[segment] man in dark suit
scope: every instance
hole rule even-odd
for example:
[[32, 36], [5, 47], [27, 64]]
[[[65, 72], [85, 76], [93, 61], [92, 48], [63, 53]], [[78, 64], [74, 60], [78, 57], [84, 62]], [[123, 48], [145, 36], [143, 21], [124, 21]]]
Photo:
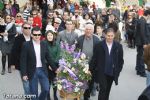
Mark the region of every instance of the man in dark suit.
[[[34, 27], [31, 32], [31, 34], [32, 40], [24, 43], [21, 52], [21, 57], [20, 62], [21, 72], [23, 80], [29, 80], [30, 87], [30, 91], [32, 95], [36, 95], [36, 98], [32, 98], [32, 100], [45, 100], [49, 91], [49, 85], [47, 68], [46, 63], [48, 63], [52, 69], [52, 70], [56, 71], [56, 67], [54, 66], [52, 62], [51, 57], [48, 52], [48, 48], [46, 44], [45, 43], [40, 41], [41, 32], [39, 27]], [[39, 97], [38, 96], [38, 80], [39, 80], [41, 87], [41, 93]]]
[[[22, 34], [18, 35], [15, 39], [14, 45], [13, 45], [11, 53], [12, 57], [11, 55], [11, 67], [12, 67], [20, 71], [20, 61], [21, 49], [24, 42], [29, 41], [30, 41], [31, 35], [31, 27], [30, 23], [26, 22], [22, 25]], [[22, 80], [23, 84], [24, 91], [26, 95], [29, 94], [30, 94], [29, 81], [26, 81]], [[21, 73], [20, 74], [21, 76]]]
[[[94, 25], [91, 23], [87, 23], [85, 26], [85, 34], [79, 37], [77, 41], [76, 47], [79, 49], [81, 49], [82, 52], [86, 54], [86, 55], [89, 59], [89, 63], [90, 62], [93, 55], [94, 46], [100, 41], [98, 37], [95, 35], [94, 35], [93, 31], [94, 33]], [[86, 100], [90, 97], [90, 93], [91, 94], [95, 95], [96, 93], [96, 89], [94, 87], [94, 80], [92, 77], [92, 81], [91, 79], [88, 83], [89, 84], [89, 88], [85, 91], [84, 96], [84, 100]]]
[[146, 21], [149, 14], [150, 16], [150, 12], [149, 10], [145, 10], [147, 11], [144, 11], [144, 15], [140, 17], [140, 18], [137, 23], [135, 35], [135, 44], [137, 48], [137, 52], [136, 63], [136, 69], [137, 75], [140, 75], [142, 77], [146, 77], [145, 68], [143, 56], [144, 49], [147, 45], [148, 43], [146, 33], [146, 25], [147, 21]]
[[105, 37], [106, 39], [100, 42], [95, 46], [92, 59], [90, 65], [90, 70], [91, 70], [93, 74], [94, 72], [93, 77], [94, 77], [96, 82], [99, 83], [100, 91], [99, 90], [98, 100], [109, 100], [109, 95], [113, 81], [114, 81], [117, 86], [118, 84], [118, 78], [121, 71], [124, 63], [123, 56], [123, 49], [121, 44], [116, 41], [114, 41], [115, 33], [113, 29], [112, 28], [108, 28], [110, 29], [107, 29], [106, 35]]

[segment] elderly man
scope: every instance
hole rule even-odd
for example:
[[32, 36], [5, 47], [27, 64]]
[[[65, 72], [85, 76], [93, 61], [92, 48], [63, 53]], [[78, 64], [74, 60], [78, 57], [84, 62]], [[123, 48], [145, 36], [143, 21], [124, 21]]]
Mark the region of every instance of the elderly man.
[[[86, 23], [85, 28], [85, 34], [83, 35], [78, 38], [76, 47], [80, 49], [81, 49], [82, 52], [86, 54], [86, 55], [89, 59], [89, 63], [90, 62], [93, 55], [94, 46], [99, 42], [99, 38], [95, 35], [93, 34], [94, 30], [94, 25], [91, 23]], [[89, 81], [89, 88], [85, 91], [84, 95], [84, 99], [87, 100], [90, 96], [90, 92], [91, 94], [94, 84], [94, 79], [93, 77], [91, 81]]]

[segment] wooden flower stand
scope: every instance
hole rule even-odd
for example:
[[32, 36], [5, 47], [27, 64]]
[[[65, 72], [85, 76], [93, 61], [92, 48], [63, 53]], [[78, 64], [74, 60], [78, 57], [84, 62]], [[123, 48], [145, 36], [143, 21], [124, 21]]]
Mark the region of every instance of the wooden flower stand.
[[74, 99], [77, 98], [75, 99], [80, 100], [80, 98], [82, 94], [76, 95], [77, 94], [66, 93], [65, 91], [61, 90], [60, 93], [60, 97], [64, 98], [62, 99], [65, 100], [70, 99]]

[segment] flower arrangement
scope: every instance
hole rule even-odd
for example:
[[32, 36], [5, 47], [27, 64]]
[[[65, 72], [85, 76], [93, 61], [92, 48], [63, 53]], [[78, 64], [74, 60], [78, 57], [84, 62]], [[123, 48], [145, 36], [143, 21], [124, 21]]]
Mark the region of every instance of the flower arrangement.
[[88, 80], [92, 79], [91, 78], [91, 74], [89, 70], [89, 68], [88, 59], [87, 59], [85, 54], [79, 51], [75, 51], [75, 44], [71, 45], [67, 45], [69, 44], [65, 42], [61, 42], [61, 59], [59, 61], [59, 65], [60, 71], [57, 75], [57, 83], [56, 81], [58, 89], [58, 90], [62, 90], [67, 93], [74, 94], [79, 94], [83, 93], [88, 86], [87, 84]]

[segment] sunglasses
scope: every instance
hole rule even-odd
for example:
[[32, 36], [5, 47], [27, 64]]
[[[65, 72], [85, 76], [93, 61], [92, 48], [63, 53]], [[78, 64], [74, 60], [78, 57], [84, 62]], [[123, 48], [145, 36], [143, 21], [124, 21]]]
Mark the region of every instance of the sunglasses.
[[12, 19], [8, 17], [8, 18], [5, 19]]
[[20, 17], [22, 16], [18, 16], [16, 17]]
[[33, 34], [33, 36], [41, 36], [41, 34]]
[[31, 27], [22, 27], [25, 29], [31, 29]]
[[55, 22], [53, 23], [59, 24], [61, 23]]

